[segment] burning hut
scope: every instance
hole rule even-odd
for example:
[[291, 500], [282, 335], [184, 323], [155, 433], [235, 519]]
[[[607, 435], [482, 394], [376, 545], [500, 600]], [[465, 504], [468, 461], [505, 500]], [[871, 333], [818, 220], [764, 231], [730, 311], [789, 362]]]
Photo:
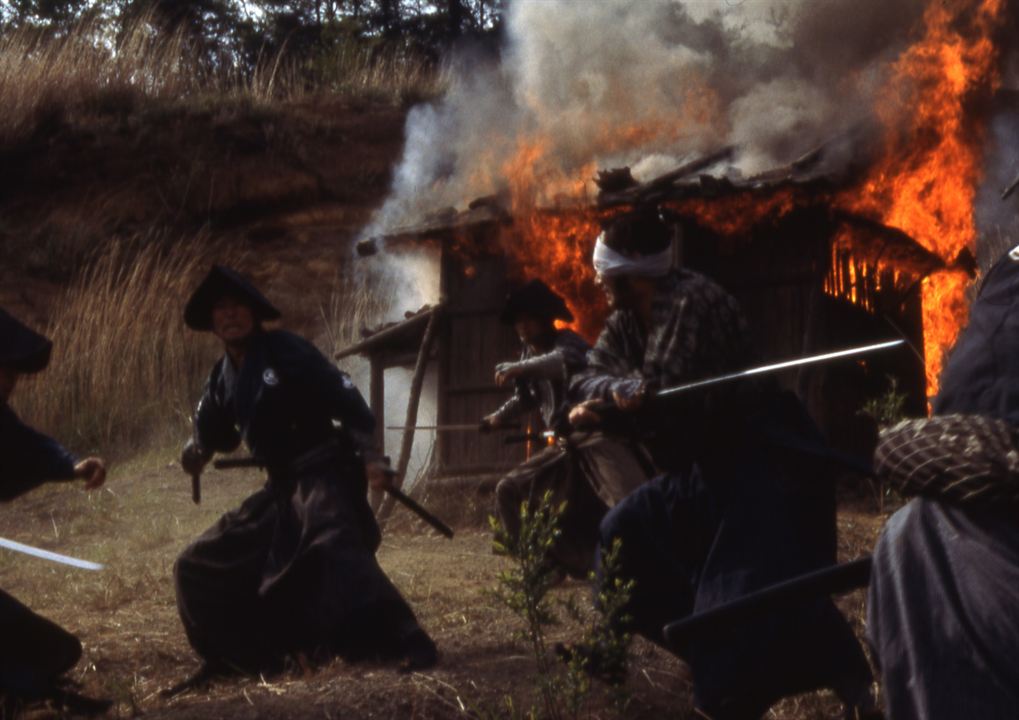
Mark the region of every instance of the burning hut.
[[[364, 340], [336, 354], [338, 359], [356, 354], [369, 358], [371, 370], [370, 404], [378, 419], [377, 440], [384, 447], [386, 425], [392, 422], [405, 423], [398, 461], [401, 475], [405, 472], [414, 437], [421, 394], [432, 394], [438, 424], [467, 426], [461, 432], [433, 434], [436, 442], [428, 475], [446, 478], [496, 477], [520, 461], [526, 451], [523, 444], [507, 444], [503, 436], [478, 434], [469, 430], [507, 398], [507, 393], [492, 382], [494, 364], [519, 354], [519, 344], [511, 328], [499, 323], [498, 316], [511, 282], [507, 264], [491, 243], [511, 225], [509, 217], [492, 202], [479, 201], [463, 214], [450, 211], [437, 214], [418, 226], [398, 231], [385, 238], [387, 249], [397, 252], [404, 246], [431, 246], [437, 251], [441, 302], [407, 315], [406, 320], [363, 332]], [[385, 418], [385, 371], [400, 368], [413, 368], [406, 418]], [[426, 369], [430, 364], [437, 370], [433, 384], [425, 384]], [[358, 247], [362, 255], [375, 253], [374, 240]]]
[[[510, 284], [538, 275], [566, 297], [578, 319], [576, 329], [593, 340], [606, 314], [603, 299], [594, 284], [589, 256], [602, 218], [639, 207], [657, 206], [674, 229], [675, 261], [714, 277], [739, 299], [747, 312], [762, 360], [779, 360], [896, 337], [905, 337], [914, 350], [788, 372], [778, 378], [785, 387], [799, 392], [834, 444], [853, 451], [860, 443], [858, 420], [863, 401], [886, 393], [891, 379], [907, 399], [907, 410], [920, 415], [926, 407], [921, 281], [933, 273], [945, 271], [945, 262], [901, 231], [846, 209], [836, 201], [842, 189], [855, 180], [848, 171], [836, 176], [826, 170], [824, 147], [785, 167], [739, 181], [705, 173], [733, 156], [728, 147], [640, 185], [625, 168], [600, 174], [600, 192], [593, 202], [549, 208], [506, 209], [496, 197], [477, 200], [466, 211], [438, 213], [419, 225], [401, 229], [361, 245], [362, 253], [373, 253], [381, 242], [386, 253], [399, 253], [402, 248], [429, 245], [439, 254], [441, 303], [377, 331], [339, 355], [367, 355], [372, 365], [372, 407], [383, 412], [385, 368], [415, 366], [415, 380], [429, 361], [439, 366], [434, 392], [439, 424], [473, 424], [504, 400], [507, 392], [493, 385], [493, 365], [520, 352], [512, 332], [496, 320], [500, 305]], [[524, 458], [524, 447], [467, 431], [437, 434], [431, 477], [446, 478], [497, 475]], [[413, 385], [406, 425], [413, 425], [421, 384]]]

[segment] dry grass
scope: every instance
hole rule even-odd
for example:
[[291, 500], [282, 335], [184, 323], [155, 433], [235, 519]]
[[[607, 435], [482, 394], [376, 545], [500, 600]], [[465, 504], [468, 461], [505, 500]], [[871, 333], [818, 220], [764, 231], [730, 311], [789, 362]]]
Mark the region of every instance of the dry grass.
[[349, 44], [319, 58], [310, 71], [289, 60], [286, 48], [276, 55], [259, 58], [254, 70], [242, 72], [229, 68], [211, 72], [201, 65], [183, 33], [156, 33], [144, 16], [118, 38], [96, 22], [83, 23], [69, 33], [57, 36], [27, 29], [12, 30], [0, 37], [0, 125], [0, 146], [25, 139], [55, 116], [92, 112], [131, 110], [139, 101], [194, 102], [201, 104], [231, 102], [295, 102], [310, 94], [326, 94], [349, 98], [384, 99], [400, 102], [435, 96], [445, 88], [445, 75], [418, 58], [395, 52], [374, 52], [368, 46]]
[[71, 109], [82, 110], [114, 101], [119, 104], [132, 101], [137, 97], [177, 98], [195, 90], [195, 67], [189, 63], [182, 36], [178, 34], [160, 37], [148, 32], [144, 23], [139, 23], [112, 48], [105, 45], [101, 26], [87, 22], [64, 36], [52, 36], [30, 30], [11, 31], [0, 38], [0, 103], [5, 108], [0, 123], [0, 143], [9, 143], [21, 139], [54, 114]]
[[147, 241], [115, 242], [79, 274], [58, 303], [47, 333], [55, 341], [51, 368], [19, 389], [14, 398], [20, 412], [33, 424], [42, 427], [79, 451], [133, 450], [157, 431], [172, 429], [179, 434], [186, 430], [194, 400], [215, 355], [215, 346], [208, 337], [187, 330], [181, 317], [185, 300], [218, 254], [203, 238], [172, 244], [151, 239]]
[[445, 91], [449, 82], [449, 76], [445, 68], [438, 68], [416, 56], [395, 50], [378, 52], [367, 47], [345, 44], [320, 57], [316, 63], [318, 91], [349, 97], [370, 98], [402, 103], [437, 97]]
[[345, 272], [337, 273], [333, 282], [333, 286], [328, 305], [319, 308], [325, 333], [324, 341], [327, 347], [327, 355], [332, 355], [328, 350], [338, 351], [362, 340], [362, 330], [379, 324], [390, 310], [391, 298], [386, 292], [385, 288], [367, 281], [364, 275], [357, 272], [356, 267]]
[[[398, 533], [387, 532], [378, 560], [441, 647], [441, 664], [429, 672], [403, 676], [376, 664], [331, 663], [307, 678], [296, 673], [268, 679], [237, 678], [166, 701], [158, 693], [197, 668], [197, 658], [187, 644], [175, 607], [171, 570], [173, 561], [187, 543], [264, 481], [258, 472], [209, 471], [201, 506], [192, 505], [187, 478], [165, 453], [155, 452], [114, 467], [104, 490], [86, 494], [76, 486], [61, 484], [43, 488], [0, 508], [0, 522], [6, 537], [108, 564], [98, 573], [79, 571], [0, 551], [0, 588], [82, 637], [86, 655], [71, 675], [90, 693], [112, 697], [118, 702], [111, 717], [297, 719], [310, 718], [412, 718], [435, 720], [512, 718], [505, 701], [510, 697], [518, 711], [534, 703], [534, 664], [526, 645], [516, 638], [520, 621], [502, 608], [489, 592], [507, 561], [492, 555], [488, 533], [463, 528], [451, 542], [409, 523]], [[635, 700], [624, 717], [638, 719], [691, 718], [689, 676], [680, 661], [646, 642], [637, 642], [629, 685]], [[831, 693], [815, 693], [787, 700], [767, 714], [768, 720], [835, 720], [843, 716]], [[842, 513], [840, 523], [842, 559], [854, 558], [870, 549], [883, 518], [869, 513]], [[589, 587], [570, 581], [554, 591], [557, 601], [569, 598], [589, 606]], [[857, 591], [839, 602], [856, 627], [862, 622], [864, 593]], [[554, 630], [553, 641], [575, 641], [583, 633], [580, 624], [568, 620]], [[585, 717], [595, 720], [618, 718], [608, 707], [598, 707]]]

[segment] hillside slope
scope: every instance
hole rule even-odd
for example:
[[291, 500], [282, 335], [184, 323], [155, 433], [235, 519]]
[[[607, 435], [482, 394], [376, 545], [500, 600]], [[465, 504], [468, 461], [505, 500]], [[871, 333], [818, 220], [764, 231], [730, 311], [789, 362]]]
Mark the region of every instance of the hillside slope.
[[401, 150], [405, 109], [391, 104], [330, 99], [268, 104], [236, 100], [177, 103], [108, 97], [73, 115], [56, 107], [38, 117], [34, 132], [15, 146], [0, 147], [0, 304], [43, 326], [54, 294], [89, 256], [115, 239], [140, 237], [168, 242], [198, 234], [245, 254], [246, 266], [282, 306], [291, 326], [303, 327], [314, 320], [340, 265], [350, 256], [350, 240], [387, 193], [391, 170]]

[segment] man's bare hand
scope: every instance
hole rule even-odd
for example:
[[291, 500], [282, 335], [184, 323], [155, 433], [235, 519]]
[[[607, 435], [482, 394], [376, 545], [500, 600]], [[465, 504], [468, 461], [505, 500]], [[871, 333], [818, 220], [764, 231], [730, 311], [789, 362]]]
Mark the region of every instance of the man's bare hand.
[[521, 374], [521, 370], [517, 363], [500, 363], [496, 366], [495, 379], [496, 384], [500, 387], [505, 387], [511, 384]]
[[93, 490], [102, 486], [106, 478], [106, 467], [104, 462], [101, 458], [95, 457], [87, 457], [77, 463], [74, 467], [74, 477], [77, 479], [85, 479], [85, 490]]
[[502, 424], [500, 418], [495, 412], [482, 418], [479, 424], [479, 430], [483, 433], [490, 432], [499, 428]]
[[602, 422], [602, 416], [593, 408], [598, 404], [598, 400], [587, 400], [575, 406], [570, 410], [568, 418], [570, 425], [577, 429], [593, 428], [599, 426]]
[[633, 412], [638, 410], [643, 406], [647, 396], [647, 385], [642, 383], [633, 393], [623, 394], [617, 391], [613, 391], [613, 401], [617, 407], [625, 412]]
[[209, 459], [210, 458], [202, 453], [193, 439], [187, 441], [182, 451], [180, 462], [183, 469], [187, 474], [192, 475], [200, 474], [203, 470]]
[[395, 474], [387, 463], [379, 461], [367, 463], [365, 469], [370, 489], [382, 491], [388, 488], [392, 487], [392, 482]]

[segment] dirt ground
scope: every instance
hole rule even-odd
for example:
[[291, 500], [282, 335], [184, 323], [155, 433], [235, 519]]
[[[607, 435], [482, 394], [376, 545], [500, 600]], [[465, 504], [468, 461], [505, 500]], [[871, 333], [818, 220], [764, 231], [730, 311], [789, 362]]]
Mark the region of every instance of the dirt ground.
[[[191, 691], [168, 701], [159, 694], [199, 666], [185, 639], [175, 608], [171, 571], [174, 558], [190, 540], [263, 482], [256, 472], [207, 472], [202, 505], [191, 504], [188, 480], [166, 451], [114, 468], [105, 489], [88, 494], [72, 485], [49, 485], [0, 508], [0, 536], [107, 564], [105, 571], [88, 573], [0, 550], [0, 588], [82, 637], [84, 656], [72, 675], [86, 693], [113, 698], [117, 702], [109, 717], [190, 718], [478, 718], [519, 717], [535, 702], [535, 668], [527, 646], [515, 636], [522, 625], [489, 594], [507, 560], [492, 555], [490, 535], [478, 528], [462, 528], [451, 542], [395, 515], [379, 555], [382, 566], [412, 604], [442, 650], [440, 666], [428, 672], [401, 675], [385, 665], [335, 662], [306, 675], [298, 671], [277, 678], [224, 680], [206, 691]], [[645, 642], [636, 641], [629, 685], [633, 698], [624, 716], [635, 718], [690, 718], [688, 676], [681, 662]], [[869, 551], [882, 518], [866, 512], [843, 512], [840, 518], [842, 554], [847, 559]], [[840, 704], [828, 693], [820, 693], [788, 700], [771, 712], [773, 718], [841, 718]], [[864, 597], [861, 591], [840, 600], [840, 605], [860, 626]], [[588, 587], [572, 580], [554, 591], [563, 600], [571, 594], [587, 605]], [[606, 701], [595, 701], [581, 717], [606, 718], [619, 716]], [[553, 639], [577, 638], [582, 629], [570, 620], [554, 630]], [[55, 717], [51, 710], [34, 707], [24, 717]]]

